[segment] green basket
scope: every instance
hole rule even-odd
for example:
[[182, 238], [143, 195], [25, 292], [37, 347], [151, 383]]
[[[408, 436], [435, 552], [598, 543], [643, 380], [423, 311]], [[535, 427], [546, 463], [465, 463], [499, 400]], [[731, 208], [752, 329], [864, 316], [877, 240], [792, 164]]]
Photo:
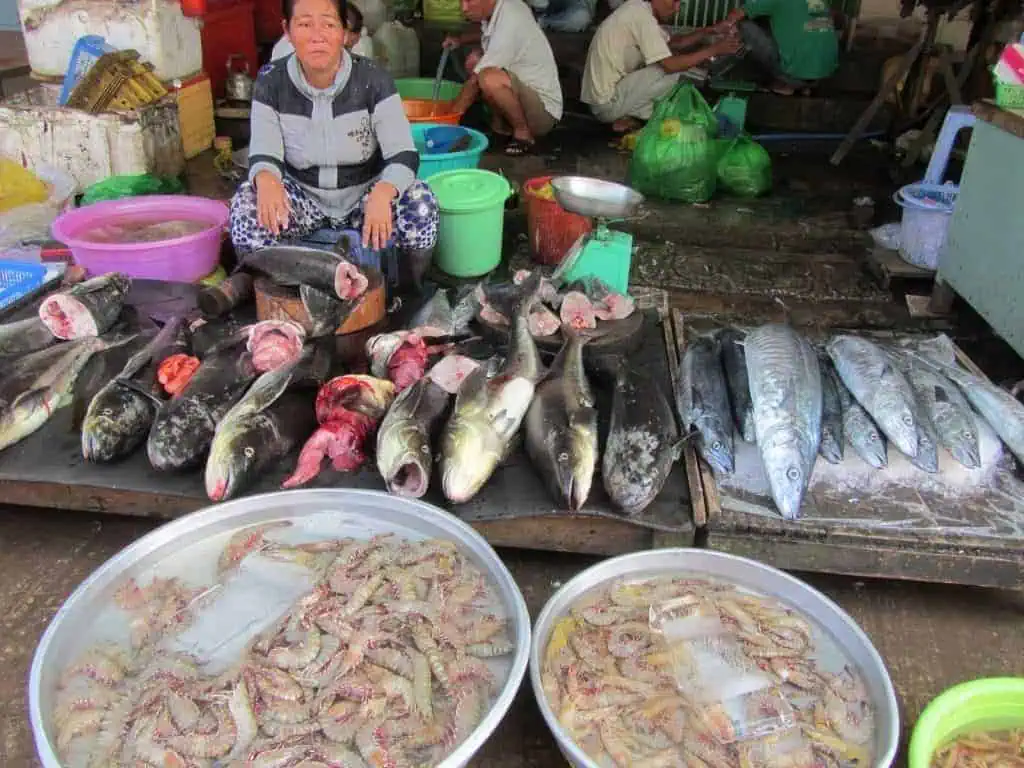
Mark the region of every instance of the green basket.
[[1011, 85], [994, 79], [995, 95], [996, 104], [1001, 107], [1008, 109], [1024, 109], [1024, 85]]

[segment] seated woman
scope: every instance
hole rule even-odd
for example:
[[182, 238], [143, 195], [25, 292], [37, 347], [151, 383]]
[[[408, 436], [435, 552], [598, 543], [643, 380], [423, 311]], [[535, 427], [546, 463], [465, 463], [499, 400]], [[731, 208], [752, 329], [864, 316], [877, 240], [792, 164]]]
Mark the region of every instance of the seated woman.
[[302, 238], [325, 226], [361, 230], [364, 244], [381, 249], [392, 239], [398, 250], [404, 281], [418, 285], [430, 263], [437, 237], [439, 216], [436, 199], [427, 185], [415, 178], [420, 159], [392, 76], [371, 61], [351, 55], [344, 49], [346, 0], [293, 0], [285, 3], [287, 33], [296, 53], [262, 68], [253, 92], [248, 182], [243, 183], [231, 201], [230, 235], [239, 255], [280, 242], [284, 238]]

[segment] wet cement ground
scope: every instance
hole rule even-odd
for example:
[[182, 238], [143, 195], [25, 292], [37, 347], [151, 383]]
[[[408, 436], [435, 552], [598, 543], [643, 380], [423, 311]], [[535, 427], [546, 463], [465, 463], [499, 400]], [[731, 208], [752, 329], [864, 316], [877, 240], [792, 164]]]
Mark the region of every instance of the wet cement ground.
[[[905, 743], [909, 728], [929, 700], [950, 685], [981, 676], [1024, 674], [1024, 623], [1024, 594], [948, 586], [811, 576], [806, 579], [840, 604], [866, 630], [889, 667], [900, 702]], [[0, 509], [0, 765], [12, 768], [37, 765], [27, 713], [27, 677], [35, 644], [62, 602], [88, 574], [127, 545], [156, 526], [149, 520], [9, 507]], [[564, 764], [537, 708], [527, 678], [510, 713], [472, 765], [481, 768], [519, 768]], [[506, 550], [499, 553], [515, 575], [534, 618], [557, 586], [596, 560], [578, 556]]]

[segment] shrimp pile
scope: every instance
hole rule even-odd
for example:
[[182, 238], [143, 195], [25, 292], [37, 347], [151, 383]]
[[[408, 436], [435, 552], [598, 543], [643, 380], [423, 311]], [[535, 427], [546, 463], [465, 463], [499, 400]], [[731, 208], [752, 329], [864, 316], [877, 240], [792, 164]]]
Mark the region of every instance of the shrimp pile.
[[[715, 768], [812, 768], [870, 765], [874, 715], [862, 679], [849, 665], [835, 675], [813, 657], [821, 638], [804, 619], [776, 600], [742, 591], [731, 585], [706, 580], [661, 577], [647, 580], [620, 580], [584, 597], [554, 628], [544, 654], [541, 682], [548, 704], [577, 745], [600, 765], [645, 768], [697, 765]], [[706, 697], [689, 683], [686, 644], [669, 638], [656, 618], [667, 605], [677, 616], [698, 617], [705, 627], [710, 620], [729, 637], [743, 663], [762, 679], [765, 687], [741, 706]], [[776, 727], [757, 734], [748, 726], [763, 718], [770, 718]]]
[[1024, 728], [1008, 731], [969, 733], [961, 736], [937, 751], [933, 756], [931, 762], [932, 768], [1024, 768]]
[[118, 591], [117, 605], [131, 614], [132, 646], [96, 645], [74, 661], [61, 676], [52, 720], [56, 746], [66, 768], [120, 765], [201, 768], [228, 766], [302, 766], [306, 768], [406, 768], [438, 764], [471, 734], [485, 714], [500, 683], [489, 661], [513, 652], [506, 618], [492, 612], [499, 603], [484, 575], [449, 541], [436, 539], [413, 542], [384, 534], [369, 540], [341, 539], [294, 545], [273, 542], [265, 533], [288, 522], [249, 527], [236, 533], [221, 554], [216, 569], [221, 580], [231, 579], [243, 560], [254, 553], [310, 568], [318, 577], [314, 588], [295, 602], [274, 625], [254, 637], [227, 671], [215, 674], [204, 671], [202, 659], [165, 650], [166, 641], [192, 618], [216, 589], [192, 590], [174, 579], [156, 579], [144, 587], [131, 580]]

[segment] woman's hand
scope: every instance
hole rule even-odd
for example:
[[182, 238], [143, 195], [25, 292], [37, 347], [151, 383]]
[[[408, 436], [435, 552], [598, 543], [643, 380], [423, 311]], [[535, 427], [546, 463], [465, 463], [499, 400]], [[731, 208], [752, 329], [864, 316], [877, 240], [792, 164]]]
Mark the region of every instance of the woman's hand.
[[270, 171], [262, 171], [254, 178], [254, 185], [256, 189], [257, 215], [258, 223], [276, 236], [289, 227], [290, 206], [282, 180]]
[[378, 250], [385, 246], [393, 231], [393, 220], [391, 204], [398, 193], [397, 189], [391, 184], [380, 180], [372, 188], [367, 198], [364, 208], [362, 239], [364, 247], [369, 245]]

